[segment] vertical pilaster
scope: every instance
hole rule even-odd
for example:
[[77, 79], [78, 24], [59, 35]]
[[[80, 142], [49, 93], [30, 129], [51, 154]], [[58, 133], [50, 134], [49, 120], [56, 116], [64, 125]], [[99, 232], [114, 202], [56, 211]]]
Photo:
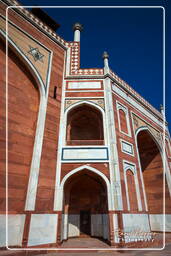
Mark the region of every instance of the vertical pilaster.
[[116, 135], [114, 117], [113, 103], [112, 96], [111, 83], [110, 79], [107, 75], [109, 74], [108, 57], [109, 57], [107, 53], [105, 51], [103, 55], [104, 63], [104, 71], [106, 78], [105, 76], [104, 83], [104, 93], [105, 101], [106, 117], [108, 130], [107, 134], [108, 140], [109, 156], [109, 160], [110, 178], [111, 192], [112, 210], [122, 210], [123, 208], [122, 200], [121, 187], [120, 177], [119, 166], [118, 155], [117, 148]]

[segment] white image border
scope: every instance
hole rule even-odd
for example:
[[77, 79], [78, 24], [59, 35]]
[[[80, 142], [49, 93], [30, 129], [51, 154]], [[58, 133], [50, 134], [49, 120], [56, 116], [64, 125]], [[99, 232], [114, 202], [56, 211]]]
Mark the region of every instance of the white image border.
[[[153, 250], [163, 250], [165, 247], [165, 196], [164, 199], [164, 209], [163, 216], [164, 220], [163, 241], [163, 247], [161, 248], [50, 248], [46, 247], [42, 248], [16, 248], [8, 247], [8, 171], [7, 173], [8, 167], [8, 65], [7, 67], [8, 59], [8, 10], [10, 9], [25, 8], [77, 8], [75, 9], [82, 8], [102, 8], [106, 9], [111, 8], [122, 8], [120, 9], [127, 8], [138, 8], [136, 9], [142, 8], [157, 9], [155, 8], [161, 9], [163, 10], [162, 15], [163, 13], [163, 104], [164, 112], [163, 121], [164, 143], [164, 163], [165, 161], [165, 119], [165, 65], [165, 8], [162, 6], [23, 6], [17, 5], [19, 6], [8, 6], [6, 9], [6, 64], [6, 247], [8, 250], [23, 251], [23, 250], [28, 251], [46, 251], [44, 250], [53, 251], [73, 251], [91, 251], [89, 250], [93, 251], [100, 250], [105, 251], [132, 250], [130, 251], [137, 250], [144, 250], [148, 251]], [[163, 183], [164, 195], [165, 193], [165, 164], [163, 167]]]

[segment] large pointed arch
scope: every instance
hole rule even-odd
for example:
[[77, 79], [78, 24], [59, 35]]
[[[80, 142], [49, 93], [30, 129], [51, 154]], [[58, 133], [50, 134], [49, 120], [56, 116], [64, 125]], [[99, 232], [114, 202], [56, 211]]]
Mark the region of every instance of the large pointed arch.
[[[166, 186], [170, 183], [164, 181], [165, 175], [163, 174], [168, 173], [164, 170], [165, 160], [163, 150], [161, 146], [147, 126], [141, 127], [136, 131], [136, 140], [139, 158], [140, 168], [141, 169], [142, 181], [144, 190], [144, 194], [146, 206], [146, 210], [148, 210], [150, 214], [159, 213], [163, 214], [164, 204], [164, 197], [166, 197], [166, 210], [170, 211], [169, 200], [169, 189], [168, 191], [169, 186]], [[166, 192], [165, 196], [164, 193], [164, 191]]]
[[[164, 143], [157, 141], [157, 140], [151, 131], [147, 126], [141, 126], [143, 127], [139, 127], [136, 131], [135, 133], [136, 141], [136, 147], [137, 145], [137, 137], [139, 133], [139, 132], [143, 131], [147, 131], [152, 138], [155, 142], [161, 155], [163, 166], [166, 176], [166, 180], [168, 185], [170, 195], [171, 197], [171, 175], [169, 169], [168, 163], [166, 158], [165, 156], [165, 152], [163, 148], [164, 147]], [[139, 158], [139, 153], [138, 156]]]
[[[30, 168], [30, 172], [28, 185], [25, 206], [25, 210], [33, 210], [35, 209], [35, 205], [37, 189], [38, 180], [41, 155], [42, 150], [43, 138], [45, 124], [46, 110], [47, 106], [48, 92], [46, 92], [44, 84], [38, 72], [30, 61], [13, 41], [8, 37], [6, 37], [6, 35], [1, 29], [0, 34], [1, 38], [4, 42], [6, 38], [6, 42], [7, 52], [8, 55], [8, 46], [17, 57], [27, 68], [35, 80], [39, 91], [40, 97], [39, 107], [37, 120], [35, 137], [32, 158]], [[7, 54], [6, 56], [7, 63], [6, 68], [6, 77], [7, 81], [6, 82], [6, 86], [8, 86], [8, 56]], [[50, 62], [50, 66], [49, 70], [51, 70], [51, 60]], [[47, 88], [48, 90], [49, 82], [49, 78]]]
[[105, 184], [106, 184], [108, 199], [108, 207], [110, 211], [111, 207], [111, 202], [110, 197], [111, 193], [110, 188], [110, 183], [107, 177], [101, 172], [95, 168], [87, 165], [84, 165], [74, 169], [64, 176], [64, 177], [61, 182], [59, 189], [63, 192], [65, 183], [68, 179], [69, 178], [76, 173], [80, 172], [85, 169], [91, 171], [89, 172], [93, 172], [98, 175], [103, 179]]
[[137, 137], [138, 135], [141, 131], [145, 131], [149, 133], [149, 134], [155, 142], [158, 148], [162, 155], [163, 152], [162, 145], [160, 145], [160, 144], [155, 137], [151, 131], [148, 127], [149, 126], [141, 126], [143, 127], [139, 127], [136, 131], [135, 133], [136, 139], [137, 141]]

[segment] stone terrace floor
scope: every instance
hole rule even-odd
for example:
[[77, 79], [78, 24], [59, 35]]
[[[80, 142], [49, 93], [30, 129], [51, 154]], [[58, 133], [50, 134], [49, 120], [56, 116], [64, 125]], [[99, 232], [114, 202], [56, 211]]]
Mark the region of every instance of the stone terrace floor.
[[110, 246], [103, 241], [96, 238], [72, 238], [70, 239], [69, 239], [61, 245], [61, 248], [82, 248], [80, 247], [89, 248], [110, 248]]
[[[94, 251], [87, 250], [89, 251], [85, 252], [87, 251], [76, 251], [71, 250], [65, 251], [64, 250], [56, 252], [47, 250], [40, 252], [42, 251], [10, 251], [0, 250], [0, 256], [30, 256], [34, 255], [41, 256], [90, 256], [122, 256], [120, 255], [129, 256], [170, 256], [171, 254], [171, 233], [167, 234], [166, 235], [166, 245], [164, 249], [162, 250], [120, 250], [118, 249], [114, 251], [110, 250], [104, 250], [107, 249], [111, 249], [111, 247], [102, 241], [98, 239], [94, 238], [76, 238], [70, 239], [62, 244], [61, 249], [75, 247], [81, 248], [83, 247], [88, 249], [91, 248], [101, 248]], [[162, 236], [163, 235], [159, 234], [156, 240], [161, 241]]]

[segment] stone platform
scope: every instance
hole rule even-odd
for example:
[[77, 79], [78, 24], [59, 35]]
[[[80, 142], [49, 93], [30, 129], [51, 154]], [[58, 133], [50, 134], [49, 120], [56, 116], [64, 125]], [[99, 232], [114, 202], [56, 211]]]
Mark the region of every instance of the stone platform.
[[[96, 238], [74, 238], [70, 239], [62, 244], [60, 248], [62, 250], [58, 251], [52, 251], [48, 250], [40, 251], [18, 251], [0, 250], [0, 256], [31, 256], [35, 255], [40, 256], [46, 256], [44, 255], [51, 256], [92, 256], [90, 255], [97, 256], [109, 256], [107, 255], [116, 256], [123, 255], [127, 256], [131, 255], [132, 256], [170, 256], [171, 254], [171, 234], [169, 233], [170, 234], [166, 234], [166, 245], [164, 249], [162, 250], [158, 248], [158, 250], [149, 249], [143, 250], [144, 249], [138, 250], [129, 248], [130, 250], [125, 249], [125, 250], [117, 248], [114, 250], [106, 243], [103, 241]], [[160, 245], [162, 240], [162, 234], [158, 234], [156, 237], [156, 241], [154, 243], [154, 247], [156, 247]], [[81, 250], [74, 250], [68, 249], [72, 247], [73, 248], [78, 248]], [[81, 248], [86, 248], [87, 250], [85, 251]], [[151, 245], [149, 242], [149, 247], [151, 247]], [[94, 250], [89, 249], [91, 248], [94, 249]], [[137, 246], [138, 248], [138, 244], [137, 242]]]

